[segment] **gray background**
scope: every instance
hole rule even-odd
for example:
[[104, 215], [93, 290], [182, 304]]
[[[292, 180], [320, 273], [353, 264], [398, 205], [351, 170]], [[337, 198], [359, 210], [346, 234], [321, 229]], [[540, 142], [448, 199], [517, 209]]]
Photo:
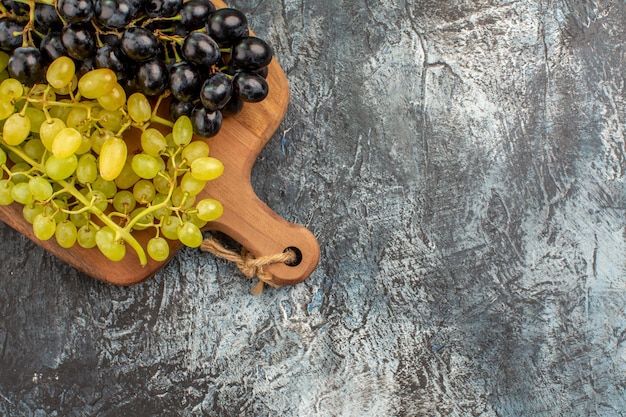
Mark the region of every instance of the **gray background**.
[[292, 96], [286, 119], [257, 162], [252, 179], [260, 197], [281, 216], [312, 229], [323, 251], [319, 267], [304, 284], [250, 296], [251, 285], [231, 264], [195, 250], [184, 250], [155, 278], [129, 289], [98, 283], [68, 267], [4, 225], [0, 225], [0, 416], [626, 416], [626, 281], [625, 182], [626, 4], [622, 1], [456, 1], [284, 0], [279, 2], [240, 0], [230, 3], [248, 14], [256, 34], [270, 41], [289, 78]]

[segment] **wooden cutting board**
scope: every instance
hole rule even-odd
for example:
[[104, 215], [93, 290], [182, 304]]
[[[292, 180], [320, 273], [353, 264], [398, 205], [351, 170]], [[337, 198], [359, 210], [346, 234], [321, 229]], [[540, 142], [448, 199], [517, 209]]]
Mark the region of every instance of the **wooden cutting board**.
[[[209, 182], [196, 201], [209, 197], [219, 200], [225, 208], [222, 218], [208, 224], [204, 229], [222, 232], [236, 241], [256, 257], [268, 256], [280, 253], [289, 248], [295, 248], [301, 259], [297, 265], [275, 264], [265, 267], [266, 271], [272, 274], [277, 285], [291, 285], [301, 282], [311, 274], [319, 260], [319, 246], [313, 234], [305, 227], [288, 222], [279, 216], [257, 197], [250, 182], [251, 170], [259, 154], [278, 128], [285, 114], [289, 100], [289, 87], [285, 74], [275, 58], [270, 64], [268, 78], [269, 96], [260, 103], [246, 103], [242, 112], [235, 116], [225, 117], [220, 132], [212, 138], [204, 139], [210, 147], [210, 155], [221, 160], [225, 167], [223, 175], [216, 180]], [[142, 267], [135, 252], [129, 246], [125, 259], [119, 262], [110, 261], [95, 248], [86, 250], [77, 245], [70, 249], [61, 248], [53, 238], [47, 241], [41, 241], [34, 236], [31, 225], [22, 217], [22, 205], [15, 203], [9, 206], [0, 206], [0, 219], [7, 224], [62, 260], [93, 278], [118, 285], [133, 285], [151, 277], [171, 260], [183, 246], [178, 242], [170, 242], [170, 258], [162, 262], [149, 260], [147, 265]], [[143, 246], [154, 235], [154, 231], [136, 231], [132, 233]], [[132, 142], [138, 139], [138, 130], [132, 129], [125, 138]], [[227, 7], [224, 2], [212, 0], [217, 7]]]

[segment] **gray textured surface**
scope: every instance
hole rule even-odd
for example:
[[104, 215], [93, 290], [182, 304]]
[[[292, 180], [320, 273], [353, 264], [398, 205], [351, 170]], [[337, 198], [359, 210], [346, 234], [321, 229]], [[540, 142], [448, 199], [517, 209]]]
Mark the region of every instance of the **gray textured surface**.
[[250, 297], [250, 285], [231, 265], [194, 250], [182, 251], [167, 268], [146, 283], [126, 289], [101, 284], [75, 272], [5, 226], [0, 227], [0, 416], [174, 416], [178, 415], [269, 416], [626, 416], [626, 186], [625, 182], [626, 4], [622, 1], [377, 1], [362, 0], [265, 2], [240, 0], [231, 3], [250, 15], [255, 31], [271, 42], [291, 81], [292, 101], [280, 131], [262, 153], [252, 176], [260, 197], [286, 219], [308, 226], [318, 237], [323, 255], [317, 271], [303, 284]]

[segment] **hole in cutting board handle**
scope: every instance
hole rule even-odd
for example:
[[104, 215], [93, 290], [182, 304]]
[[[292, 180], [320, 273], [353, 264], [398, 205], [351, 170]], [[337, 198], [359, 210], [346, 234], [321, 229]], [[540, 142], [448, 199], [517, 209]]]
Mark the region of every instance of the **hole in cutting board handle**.
[[302, 252], [296, 247], [291, 246], [291, 247], [286, 248], [283, 252], [284, 253], [290, 251], [294, 253], [296, 257], [294, 261], [290, 262], [285, 262], [286, 265], [291, 267], [295, 267], [299, 265], [302, 261], [303, 255], [302, 257]]

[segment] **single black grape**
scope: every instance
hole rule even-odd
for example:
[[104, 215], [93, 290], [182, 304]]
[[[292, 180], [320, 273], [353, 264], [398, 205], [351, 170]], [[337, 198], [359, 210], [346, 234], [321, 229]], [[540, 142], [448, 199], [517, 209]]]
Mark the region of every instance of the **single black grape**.
[[190, 102], [197, 100], [199, 91], [202, 84], [202, 80], [197, 68], [190, 64], [185, 62], [181, 62], [172, 66], [169, 75], [169, 85], [173, 96], [180, 101], [186, 102]]
[[125, 30], [121, 39], [121, 50], [131, 59], [138, 62], [149, 60], [155, 57], [160, 53], [162, 46], [161, 44], [152, 31], [141, 27], [132, 27]]
[[[22, 33], [24, 29], [24, 24], [9, 18], [3, 17], [5, 18], [0, 18], [0, 49], [7, 51], [11, 51], [18, 47], [22, 45], [23, 40]], [[18, 33], [18, 35], [14, 35], [14, 33]]]
[[90, 21], [94, 14], [94, 5], [92, 0], [58, 0], [57, 5], [57, 9], [60, 16], [68, 23], [81, 23]]
[[263, 40], [257, 37], [252, 37], [245, 37], [237, 41], [232, 48], [231, 58], [235, 66], [245, 71], [255, 71], [267, 66], [271, 62], [273, 54], [269, 45]]
[[141, 12], [142, 2], [135, 0], [96, 0], [95, 7], [95, 16], [97, 21], [102, 25], [111, 29], [124, 29], [134, 18], [138, 17], [140, 10]]
[[180, 101], [175, 98], [170, 100], [169, 107], [169, 113], [172, 120], [177, 120], [180, 116], [185, 115], [191, 118], [192, 111], [195, 106], [195, 104], [187, 102]]
[[237, 95], [233, 94], [227, 104], [220, 110], [224, 117], [229, 116], [235, 115], [241, 112], [243, 108], [244, 104], [243, 100]]
[[152, 18], [157, 17], [172, 17], [178, 14], [183, 4], [183, 0], [149, 0], [144, 4], [145, 11], [147, 16]]
[[233, 77], [233, 85], [235, 93], [245, 102], [259, 102], [266, 98], [268, 94], [269, 88], [266, 80], [258, 74], [253, 73], [239, 72]]
[[249, 32], [247, 19], [241, 11], [231, 8], [222, 8], [217, 10], [211, 14], [207, 20], [206, 25], [207, 34], [220, 44], [226, 46], [231, 45], [237, 40], [248, 35]]
[[147, 96], [155, 96], [163, 93], [168, 86], [168, 71], [165, 63], [159, 59], [154, 59], [140, 63], [137, 69], [136, 86]]
[[42, 57], [45, 62], [51, 62], [58, 58], [62, 56], [67, 56], [68, 54], [66, 49], [62, 42], [60, 32], [50, 32], [43, 38], [39, 47]]
[[185, 2], [180, 10], [181, 23], [189, 30], [194, 30], [202, 28], [204, 26], [208, 16], [217, 9], [215, 7], [209, 0], [190, 0]]
[[51, 5], [40, 3], [35, 3], [35, 22], [38, 30], [42, 31], [43, 33], [47, 33], [50, 31], [59, 31], [63, 26], [63, 24], [53, 5]]
[[201, 105], [197, 105], [193, 110], [190, 118], [194, 132], [198, 135], [206, 138], [214, 136], [218, 133], [221, 127], [223, 118], [222, 114], [219, 110], [215, 111], [211, 111], [205, 108]]
[[221, 56], [218, 44], [209, 36], [207, 34], [199, 32], [191, 32], [184, 39], [182, 47], [182, 54], [186, 61], [194, 64], [200, 67], [210, 67], [216, 64], [219, 60]]
[[31, 86], [43, 79], [45, 75], [45, 70], [42, 64], [41, 53], [36, 47], [18, 47], [13, 52], [8, 62], [8, 72], [11, 77], [16, 79], [26, 85]]
[[94, 34], [87, 25], [77, 24], [70, 24], [62, 28], [61, 35], [61, 39], [63, 44], [67, 51], [67, 54], [71, 57], [78, 60], [84, 60], [94, 55], [96, 50], [96, 42]]
[[200, 99], [203, 106], [208, 109], [213, 111], [222, 109], [231, 99], [234, 90], [233, 85], [229, 77], [222, 73], [217, 72], [209, 77], [203, 84], [200, 93]]
[[106, 44], [96, 51], [95, 60], [95, 64], [97, 68], [108, 68], [116, 73], [118, 81], [123, 81], [127, 79], [129, 75], [129, 67], [128, 59], [119, 47]]

